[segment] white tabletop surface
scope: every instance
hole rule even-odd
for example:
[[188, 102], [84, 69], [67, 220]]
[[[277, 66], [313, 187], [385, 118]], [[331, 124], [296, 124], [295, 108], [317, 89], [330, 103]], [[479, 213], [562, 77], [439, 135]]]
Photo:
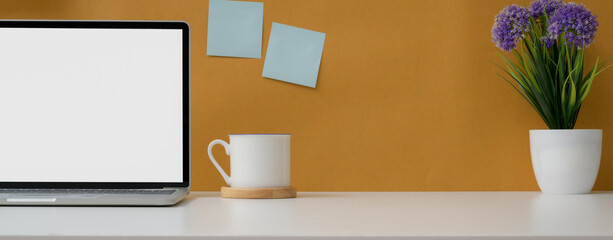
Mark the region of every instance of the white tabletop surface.
[[175, 239], [183, 237], [191, 239], [240, 239], [282, 237], [277, 239], [379, 239], [384, 236], [390, 239], [453, 239], [457, 237], [488, 239], [557, 239], [562, 236], [566, 239], [613, 239], [613, 192], [600, 192], [583, 195], [548, 195], [535, 192], [300, 192], [297, 199], [254, 200], [246, 199], [223, 199], [218, 192], [192, 192], [187, 199], [173, 207], [0, 207], [0, 239], [82, 239]]

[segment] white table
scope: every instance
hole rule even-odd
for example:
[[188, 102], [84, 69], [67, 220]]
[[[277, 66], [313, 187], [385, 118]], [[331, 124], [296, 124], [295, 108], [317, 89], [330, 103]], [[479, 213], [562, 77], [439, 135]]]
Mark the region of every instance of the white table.
[[159, 208], [149, 207], [0, 207], [0, 239], [232, 239], [306, 239], [379, 239], [384, 236], [390, 239], [454, 239], [460, 237], [467, 239], [560, 239], [613, 239], [613, 192], [603, 192], [584, 195], [545, 195], [538, 192], [318, 192], [299, 192], [297, 199], [258, 200], [236, 199], [221, 199], [218, 192], [192, 192], [188, 198], [176, 206]]

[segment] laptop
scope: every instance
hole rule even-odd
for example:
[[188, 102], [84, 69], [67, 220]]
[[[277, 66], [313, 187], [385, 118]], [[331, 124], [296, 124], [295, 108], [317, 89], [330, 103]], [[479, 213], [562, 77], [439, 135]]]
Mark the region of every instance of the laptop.
[[140, 21], [46, 21], [0, 20], [0, 205], [174, 205], [188, 194], [190, 186], [190, 36], [188, 23], [182, 22]]

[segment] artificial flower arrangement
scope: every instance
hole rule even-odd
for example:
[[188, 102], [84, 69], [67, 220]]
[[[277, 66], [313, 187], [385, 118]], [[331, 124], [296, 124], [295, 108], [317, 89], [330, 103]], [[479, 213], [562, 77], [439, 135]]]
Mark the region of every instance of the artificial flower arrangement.
[[598, 24], [597, 17], [590, 12], [584, 5], [571, 2], [565, 4], [560, 0], [535, 0], [527, 8], [516, 5], [506, 6], [495, 18], [495, 22], [492, 29], [492, 41], [502, 50], [513, 53], [517, 62], [513, 62], [499, 52], [499, 55], [504, 61], [505, 68], [498, 66], [509, 75], [516, 84], [501, 75], [511, 85], [531, 104], [550, 129], [573, 129], [582, 104], [589, 92], [595, 77], [608, 67], [600, 64], [598, 58], [592, 68], [584, 74], [584, 56], [585, 50], [594, 40]]

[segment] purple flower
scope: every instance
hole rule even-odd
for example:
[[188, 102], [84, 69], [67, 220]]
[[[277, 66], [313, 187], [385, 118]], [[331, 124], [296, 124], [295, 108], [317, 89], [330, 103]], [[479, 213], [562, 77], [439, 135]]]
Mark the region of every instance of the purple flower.
[[529, 15], [526, 8], [515, 5], [510, 5], [503, 9], [495, 18], [495, 22], [492, 29], [492, 41], [496, 43], [496, 46], [506, 51], [510, 51], [515, 48], [516, 43], [524, 37], [526, 32], [528, 32], [529, 24]]
[[528, 10], [531, 16], [535, 19], [537, 19], [543, 16], [543, 14], [546, 14], [547, 16], [551, 16], [559, 6], [563, 5], [562, 0], [536, 0], [532, 2], [528, 8]]
[[543, 40], [547, 47], [551, 47], [560, 36], [564, 34], [567, 44], [574, 45], [581, 49], [589, 46], [594, 40], [595, 34], [597, 30], [598, 22], [595, 15], [592, 15], [591, 13], [583, 4], [570, 3], [560, 6], [558, 10], [549, 18], [547, 31], [548, 31], [547, 35]]

